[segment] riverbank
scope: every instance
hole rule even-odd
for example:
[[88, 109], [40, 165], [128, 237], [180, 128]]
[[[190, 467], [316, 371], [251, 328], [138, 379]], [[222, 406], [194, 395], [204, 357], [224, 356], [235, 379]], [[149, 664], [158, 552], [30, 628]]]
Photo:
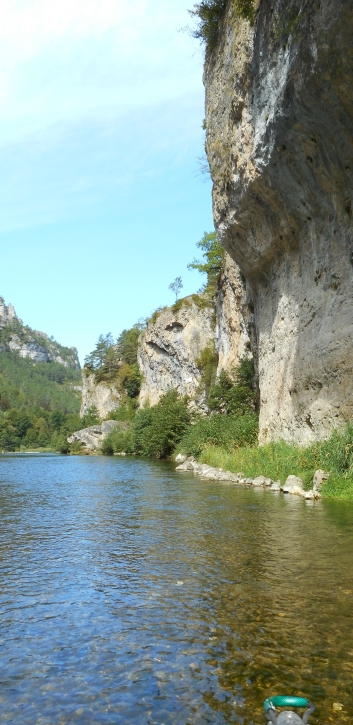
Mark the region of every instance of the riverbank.
[[[326, 448], [328, 454], [332, 438], [324, 444], [315, 444], [316, 453], [312, 450], [314, 446], [307, 448], [302, 448], [282, 442], [260, 447], [258, 446], [240, 448], [233, 452], [229, 452], [221, 448], [213, 446], [205, 448], [198, 458], [198, 462], [236, 474], [241, 471], [245, 478], [255, 478], [261, 475], [274, 481], [279, 481], [283, 484], [290, 475], [294, 475], [302, 479], [305, 490], [311, 490], [313, 477], [316, 470], [321, 468], [330, 474], [321, 491], [322, 497], [353, 501], [353, 476], [349, 470], [344, 473], [337, 472], [337, 454], [335, 461], [334, 455], [325, 455], [321, 448]], [[338, 446], [335, 452], [339, 453]]]

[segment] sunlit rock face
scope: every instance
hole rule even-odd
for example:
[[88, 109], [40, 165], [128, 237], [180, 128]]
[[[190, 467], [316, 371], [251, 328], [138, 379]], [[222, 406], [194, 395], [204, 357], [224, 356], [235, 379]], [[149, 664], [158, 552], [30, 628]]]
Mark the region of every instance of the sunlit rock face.
[[352, 353], [353, 314], [353, 225], [352, 221], [353, 127], [353, 56], [352, 52], [353, 6], [351, 0], [323, 0], [304, 3], [299, 0], [261, 0], [254, 29], [236, 16], [235, 2], [229, 2], [216, 48], [206, 60], [204, 76], [206, 91], [207, 152], [214, 184], [213, 193], [214, 217], [220, 241], [241, 268], [252, 291], [257, 338], [260, 397], [260, 441], [282, 439], [304, 443], [327, 437], [331, 431], [353, 416]]
[[222, 370], [230, 371], [236, 367], [241, 359], [246, 358], [251, 359], [256, 348], [256, 339], [254, 326], [253, 303], [244, 279], [238, 266], [230, 256], [226, 253], [224, 263], [224, 269], [219, 280], [217, 294], [215, 298], [216, 318], [217, 322], [216, 329], [216, 347], [219, 357], [217, 373], [219, 374]]
[[110, 413], [116, 410], [120, 407], [122, 398], [121, 393], [115, 385], [102, 382], [96, 384], [95, 379], [93, 374], [88, 374], [84, 368], [82, 375], [82, 400], [80, 412], [81, 418], [93, 408], [97, 409], [98, 414], [101, 419], [105, 419]]
[[160, 312], [156, 318], [148, 323], [146, 330], [141, 333], [139, 344], [138, 356], [139, 368], [143, 378], [139, 401], [141, 407], [148, 402], [154, 406], [159, 400], [161, 396], [171, 389], [175, 389], [182, 395], [187, 395], [199, 406], [204, 406], [204, 394], [199, 389], [202, 376], [202, 371], [198, 363], [199, 356], [204, 348], [215, 341], [215, 312], [213, 307], [202, 306], [202, 296], [194, 296], [201, 304], [195, 304], [192, 295], [181, 301], [181, 308], [174, 312], [173, 307], [166, 308]]

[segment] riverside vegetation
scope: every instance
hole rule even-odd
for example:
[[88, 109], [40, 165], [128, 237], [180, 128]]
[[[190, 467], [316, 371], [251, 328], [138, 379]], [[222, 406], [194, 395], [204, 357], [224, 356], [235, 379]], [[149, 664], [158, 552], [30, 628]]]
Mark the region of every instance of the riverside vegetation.
[[[314, 472], [318, 467], [330, 472], [330, 476], [322, 491], [323, 495], [349, 499], [353, 499], [353, 424], [348, 424], [343, 432], [334, 431], [329, 440], [315, 443], [305, 448], [280, 442], [262, 446], [257, 446], [258, 426], [258, 400], [252, 360], [244, 358], [229, 372], [223, 371], [216, 377], [218, 358], [214, 345], [210, 344], [202, 351], [197, 362], [202, 374], [201, 386], [205, 393], [208, 415], [190, 411], [189, 401], [175, 390], [168, 391], [156, 405], [138, 409], [138, 398], [141, 382], [137, 359], [139, 335], [146, 324], [140, 322], [128, 330], [124, 330], [115, 342], [111, 334], [101, 335], [94, 350], [85, 360], [84, 374], [94, 374], [96, 382], [114, 383], [121, 393], [122, 403], [108, 418], [128, 423], [128, 427], [114, 429], [102, 444], [102, 453], [108, 455], [123, 453], [158, 458], [170, 458], [179, 453], [194, 456], [200, 462], [236, 473], [242, 471], [247, 478], [262, 474], [274, 480], [284, 481], [290, 473], [301, 477], [306, 488], [310, 488]], [[34, 362], [7, 348], [0, 351], [0, 446], [3, 451], [50, 450], [62, 453], [80, 454], [85, 452], [79, 442], [68, 444], [67, 439], [75, 430], [101, 423], [96, 410], [92, 408], [83, 418], [79, 417], [81, 375], [79, 369], [56, 362]], [[224, 251], [218, 244], [214, 233], [205, 234], [198, 245], [203, 255], [203, 260], [194, 260], [189, 266], [206, 275], [206, 282], [200, 291], [200, 304], [212, 303], [223, 267]], [[11, 339], [12, 329], [10, 324], [1, 333], [3, 343]], [[63, 360], [66, 348], [59, 347]], [[21, 332], [15, 320], [16, 335]], [[157, 310], [152, 317], [159, 316]], [[183, 299], [175, 304], [182, 305]]]
[[[324, 496], [353, 499], [353, 426], [349, 423], [343, 432], [334, 431], [329, 440], [315, 443], [305, 448], [280, 442], [262, 446], [257, 445], [258, 425], [258, 403], [252, 360], [244, 358], [229, 372], [222, 371], [217, 379], [216, 372], [218, 359], [215, 349], [211, 345], [204, 349], [198, 362], [203, 375], [202, 384], [206, 392], [207, 407], [210, 413], [206, 416], [189, 412], [188, 399], [180, 396], [176, 390], [168, 391], [156, 405], [138, 410], [137, 399], [140, 382], [137, 363], [138, 338], [143, 324], [122, 332], [115, 345], [110, 335], [100, 337], [95, 350], [86, 360], [86, 367], [95, 374], [97, 380], [117, 381], [124, 401], [120, 408], [109, 415], [111, 419], [130, 422], [129, 430], [115, 429], [102, 443], [102, 454], [109, 455], [122, 453], [167, 459], [178, 453], [194, 456], [198, 461], [236, 473], [242, 471], [247, 478], [262, 474], [274, 480], [285, 481], [288, 475], [293, 474], [303, 479], [305, 489], [311, 488], [313, 474], [319, 467], [331, 473], [322, 491]], [[206, 275], [206, 283], [200, 291], [212, 298], [216, 291], [224, 254], [213, 233], [205, 234], [198, 246], [203, 251], [203, 261], [194, 260], [190, 266]]]

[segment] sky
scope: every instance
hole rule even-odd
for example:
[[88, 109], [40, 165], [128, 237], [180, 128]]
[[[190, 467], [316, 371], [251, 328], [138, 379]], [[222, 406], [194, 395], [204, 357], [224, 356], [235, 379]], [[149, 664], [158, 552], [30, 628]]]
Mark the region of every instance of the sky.
[[203, 52], [196, 40], [181, 30], [191, 22], [187, 12], [194, 0], [134, 0], [0, 0], [0, 224], [1, 274], [0, 295], [13, 304], [23, 322], [56, 338], [61, 344], [78, 347], [81, 362], [94, 347], [99, 334], [110, 332], [115, 336], [162, 305], [172, 304], [174, 297], [168, 286], [177, 275], [183, 277], [183, 295], [196, 291], [204, 281], [197, 271], [187, 271], [187, 265], [198, 253], [196, 245], [206, 231], [213, 230], [210, 182], [201, 177], [197, 159], [204, 154], [204, 91], [202, 83]]

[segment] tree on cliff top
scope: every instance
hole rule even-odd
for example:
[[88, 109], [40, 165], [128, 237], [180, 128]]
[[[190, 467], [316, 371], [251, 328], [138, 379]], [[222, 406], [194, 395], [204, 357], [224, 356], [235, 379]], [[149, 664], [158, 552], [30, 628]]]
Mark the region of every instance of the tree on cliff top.
[[179, 294], [179, 293], [183, 286], [182, 280], [180, 276], [176, 277], [174, 281], [169, 285], [169, 289], [173, 291], [176, 297], [176, 301], [177, 301]]
[[224, 261], [225, 251], [218, 242], [216, 236], [216, 232], [207, 233], [205, 232], [202, 238], [197, 244], [196, 246], [203, 251], [203, 256], [205, 261], [195, 259], [188, 265], [188, 269], [195, 269], [207, 275], [207, 281], [201, 291], [213, 295], [216, 291], [218, 281], [224, 265]]
[[[205, 45], [207, 50], [211, 50], [215, 45], [217, 38], [219, 24], [227, 6], [227, 0], [201, 0], [201, 2], [194, 4], [193, 9], [189, 11], [190, 15], [198, 20], [195, 28], [190, 31], [193, 37], [201, 40]], [[255, 17], [255, 4], [254, 0], [235, 0], [234, 5], [235, 11], [237, 15], [253, 24]]]

